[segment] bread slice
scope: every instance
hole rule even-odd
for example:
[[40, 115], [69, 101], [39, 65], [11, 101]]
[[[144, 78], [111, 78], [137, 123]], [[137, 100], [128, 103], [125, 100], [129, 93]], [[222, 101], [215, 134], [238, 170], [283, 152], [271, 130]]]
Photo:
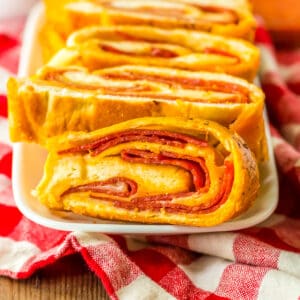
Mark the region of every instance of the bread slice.
[[170, 29], [175, 28], [180, 28], [211, 32], [221, 35], [252, 39], [256, 25], [250, 6], [247, 0], [229, 0], [227, 1], [203, 0], [130, 0], [132, 1], [121, 0], [99, 1], [91, 0], [89, 1], [74, 1], [64, 6], [66, 17], [68, 24], [72, 30], [92, 25], [150, 25], [150, 26]]
[[213, 226], [224, 222], [240, 214], [252, 205], [259, 189], [259, 178], [256, 160], [244, 141], [235, 133], [214, 122], [205, 120], [162, 117], [149, 117], [131, 120], [88, 133], [67, 133], [49, 140], [47, 146], [49, 153], [45, 166], [44, 176], [34, 192], [35, 196], [43, 203], [52, 209], [72, 211], [76, 213], [103, 218], [148, 223], [159, 223], [201, 226]]
[[11, 79], [8, 83], [9, 116], [10, 136], [13, 141], [37, 142], [43, 145], [47, 138], [69, 131], [91, 131], [130, 119], [149, 116], [179, 116], [187, 118], [202, 118], [216, 121], [240, 134], [260, 161], [266, 159], [267, 155], [263, 116], [264, 96], [260, 89], [244, 80], [223, 74], [200, 72], [189, 72], [175, 69], [139, 66], [124, 66], [109, 69], [105, 69], [92, 73], [80, 68], [55, 68], [45, 67], [41, 69], [37, 75], [27, 79]]
[[259, 64], [259, 49], [252, 44], [246, 41], [239, 39], [228, 38], [204, 32], [179, 29], [162, 29], [146, 26], [111, 26], [107, 27], [99, 26], [84, 28], [75, 32], [69, 36], [65, 47], [54, 56], [48, 63], [49, 66], [59, 66], [78, 65], [86, 67], [90, 70], [94, 70], [127, 64], [138, 65], [144, 65], [164, 67], [169, 67], [193, 71], [208, 71], [231, 74], [252, 81], [256, 75]]

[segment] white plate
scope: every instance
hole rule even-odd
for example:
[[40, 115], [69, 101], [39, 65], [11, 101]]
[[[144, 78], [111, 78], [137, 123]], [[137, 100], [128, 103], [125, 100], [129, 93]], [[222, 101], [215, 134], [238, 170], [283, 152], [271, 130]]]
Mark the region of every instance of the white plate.
[[[212, 232], [236, 230], [252, 226], [257, 224], [263, 221], [271, 215], [277, 205], [278, 199], [278, 185], [273, 153], [269, 151], [270, 160], [260, 166], [261, 176], [261, 187], [259, 195], [254, 204], [248, 211], [237, 218], [214, 227], [198, 227], [167, 225], [148, 225], [136, 223], [116, 222], [81, 216], [67, 212], [55, 212], [50, 210], [43, 205], [35, 198], [31, 194], [32, 189], [34, 189], [42, 176], [45, 158], [47, 152], [36, 144], [17, 143], [13, 147], [13, 190], [15, 199], [18, 207], [25, 216], [33, 221], [42, 225], [56, 229], [71, 231], [84, 231], [108, 233], [133, 234], [173, 234], [196, 233]], [[32, 11], [28, 20], [24, 36], [25, 43], [21, 52], [21, 56], [19, 72], [19, 76], [26, 76], [32, 74], [41, 63], [41, 50], [38, 43], [37, 34], [41, 26], [43, 18], [43, 9], [42, 5], [38, 5]], [[268, 127], [266, 126], [268, 146], [272, 150], [270, 133]]]

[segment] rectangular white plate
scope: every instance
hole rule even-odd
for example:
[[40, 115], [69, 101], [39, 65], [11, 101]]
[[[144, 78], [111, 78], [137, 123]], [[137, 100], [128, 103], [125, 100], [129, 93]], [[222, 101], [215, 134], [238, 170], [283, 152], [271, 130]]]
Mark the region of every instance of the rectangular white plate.
[[[259, 195], [254, 204], [248, 211], [237, 218], [217, 226], [211, 227], [196, 227], [184, 226], [130, 223], [109, 221], [77, 215], [69, 212], [55, 212], [50, 210], [31, 195], [31, 191], [35, 188], [42, 175], [47, 152], [36, 144], [15, 143], [13, 147], [13, 191], [17, 206], [26, 217], [39, 224], [56, 229], [71, 231], [84, 231], [108, 233], [133, 234], [173, 234], [198, 233], [237, 230], [255, 225], [263, 221], [271, 215], [277, 205], [278, 199], [278, 186], [275, 163], [272, 151], [271, 139], [268, 126], [266, 126], [266, 132], [269, 150], [269, 161], [260, 166], [261, 176], [261, 187]], [[43, 7], [40, 3], [32, 11], [28, 20], [24, 34], [24, 44], [21, 53], [19, 73], [19, 77], [31, 75], [41, 64], [41, 51], [38, 40], [38, 32], [41, 27], [43, 18]]]

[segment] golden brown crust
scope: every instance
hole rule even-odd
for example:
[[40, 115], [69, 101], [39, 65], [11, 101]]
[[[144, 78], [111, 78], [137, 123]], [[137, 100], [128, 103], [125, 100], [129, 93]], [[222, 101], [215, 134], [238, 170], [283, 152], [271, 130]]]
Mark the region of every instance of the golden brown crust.
[[[89, 133], [72, 133], [63, 135], [48, 141], [49, 156], [46, 163], [44, 177], [34, 193], [43, 203], [52, 208], [58, 209], [71, 210], [77, 213], [103, 218], [150, 223], [163, 223], [202, 226], [213, 226], [230, 219], [247, 209], [255, 200], [259, 186], [258, 171], [256, 162], [251, 152], [240, 137], [214, 122], [199, 119], [195, 120], [188, 120], [180, 118], [141, 118], [117, 124], [113, 126]], [[182, 197], [173, 196], [172, 200], [165, 202], [161, 200], [167, 195], [174, 195], [182, 190], [190, 189], [184, 168], [172, 166], [170, 163], [159, 165], [151, 163], [133, 163], [123, 160], [119, 155], [128, 149], [142, 151], [147, 149], [147, 153], [171, 153], [177, 159], [189, 157], [196, 160], [200, 158], [204, 160], [208, 176], [205, 180], [205, 191], [200, 187], [200, 193], [194, 192]], [[158, 140], [137, 140], [111, 144], [96, 156], [91, 153], [66, 151], [73, 147], [77, 148], [102, 138], [117, 134], [117, 138], [125, 131], [146, 129], [167, 132], [177, 135], [184, 135], [204, 141], [204, 145], [196, 146], [192, 140], [184, 147], [162, 143]], [[124, 177], [136, 183], [138, 188], [128, 197], [116, 197], [103, 191], [95, 198], [95, 192], [75, 190], [77, 186], [88, 183], [105, 181]], [[226, 164], [232, 165], [232, 181], [228, 182], [228, 193], [217, 204], [213, 204], [222, 187], [222, 182], [226, 180]], [[154, 199], [145, 206], [143, 197], [154, 193]], [[139, 197], [139, 204], [134, 209], [130, 203], [135, 203], [135, 197]], [[205, 209], [195, 209], [198, 207], [208, 207]], [[157, 210], [157, 204], [163, 205]], [[111, 189], [111, 185], [105, 188]]]
[[[68, 131], [90, 131], [134, 118], [149, 116], [179, 116], [189, 118], [203, 118], [213, 120], [233, 129], [243, 137], [259, 160], [264, 160], [267, 154], [263, 124], [263, 115], [264, 98], [260, 89], [246, 81], [226, 75], [200, 72], [196, 73], [163, 68], [136, 66], [124, 66], [91, 73], [77, 68], [43, 68], [33, 79], [19, 80], [11, 79], [9, 85], [10, 121], [10, 130], [13, 141], [33, 141], [44, 144], [46, 138]], [[116, 73], [119, 78], [112, 78]]]

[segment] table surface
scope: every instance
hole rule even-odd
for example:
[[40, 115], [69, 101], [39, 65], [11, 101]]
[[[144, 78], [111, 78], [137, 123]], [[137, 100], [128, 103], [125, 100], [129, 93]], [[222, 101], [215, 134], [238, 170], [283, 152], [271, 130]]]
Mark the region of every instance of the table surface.
[[99, 278], [93, 273], [89, 269], [79, 254], [75, 254], [63, 258], [51, 265], [38, 271], [28, 279], [22, 280], [15, 280], [4, 277], [0, 277], [0, 300], [29, 300], [33, 299], [46, 300], [66, 300], [77, 299], [92, 300], [90, 299], [108, 300], [109, 298]]

